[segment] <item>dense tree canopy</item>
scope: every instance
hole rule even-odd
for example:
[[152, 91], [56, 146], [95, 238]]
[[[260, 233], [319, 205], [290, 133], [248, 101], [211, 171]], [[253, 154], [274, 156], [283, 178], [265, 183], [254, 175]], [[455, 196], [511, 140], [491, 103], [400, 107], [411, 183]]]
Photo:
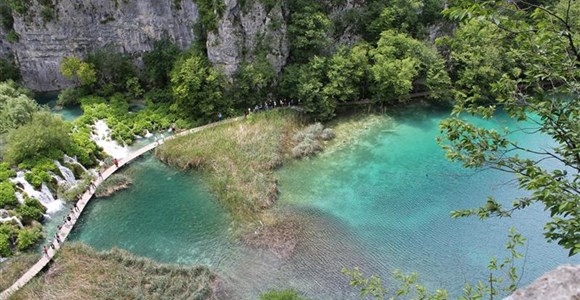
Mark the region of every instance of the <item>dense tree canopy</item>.
[[49, 157], [55, 159], [60, 159], [65, 152], [72, 146], [72, 140], [69, 134], [70, 130], [69, 126], [64, 122], [60, 116], [54, 115], [47, 111], [42, 111], [34, 114], [31, 121], [15, 129], [10, 130], [7, 134], [6, 139], [6, 145], [3, 152], [5, 161], [15, 165], [29, 158], [42, 157]]
[[90, 85], [96, 82], [97, 79], [94, 65], [83, 61], [81, 59], [74, 57], [65, 57], [61, 62], [60, 66], [60, 70], [63, 76], [69, 79], [75, 80], [78, 84], [85, 85]]
[[[456, 1], [456, 5], [445, 12], [451, 18], [460, 22], [456, 37], [449, 43], [451, 64], [456, 85], [456, 102], [452, 118], [440, 124], [446, 140], [445, 145], [450, 159], [460, 161], [467, 167], [477, 168], [486, 166], [514, 173], [521, 189], [530, 191], [529, 196], [516, 199], [511, 208], [504, 208], [498, 200], [490, 198], [481, 209], [454, 212], [455, 216], [477, 215], [481, 217], [496, 216], [507, 216], [534, 203], [541, 203], [552, 217], [545, 227], [547, 238], [570, 250], [570, 255], [580, 253], [580, 99], [578, 78], [580, 78], [579, 25], [575, 14], [580, 8], [580, 3], [573, 1], [548, 1], [544, 4], [529, 3], [524, 1]], [[462, 119], [463, 114], [475, 114], [489, 118], [499, 109], [511, 117], [523, 122], [523, 131], [531, 134], [541, 133], [551, 136], [556, 144], [551, 147], [529, 147], [510, 141], [510, 133], [480, 128]]]
[[32, 118], [33, 113], [37, 112], [40, 108], [36, 102], [30, 97], [30, 92], [20, 87], [12, 81], [8, 81], [0, 83], [0, 135], [6, 133], [9, 129], [14, 129], [30, 121]]
[[220, 72], [210, 65], [206, 59], [196, 54], [192, 54], [183, 58], [177, 62], [171, 74], [172, 93], [175, 99], [172, 109], [185, 117], [193, 118], [210, 119], [216, 116], [219, 112], [223, 112], [229, 108], [229, 106], [223, 96], [224, 81], [223, 76]]

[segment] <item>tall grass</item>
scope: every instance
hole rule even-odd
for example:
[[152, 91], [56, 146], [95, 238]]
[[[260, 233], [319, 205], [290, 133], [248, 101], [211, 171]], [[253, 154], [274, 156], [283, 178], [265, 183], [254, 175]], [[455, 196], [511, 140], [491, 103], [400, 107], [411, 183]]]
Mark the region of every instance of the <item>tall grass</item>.
[[0, 264], [0, 291], [3, 291], [8, 288], [21, 276], [32, 266], [37, 262], [40, 256], [35, 254], [23, 254], [16, 256], [12, 257], [8, 260]]
[[214, 289], [217, 283], [217, 277], [206, 267], [202, 266], [184, 267], [158, 264], [149, 259], [139, 258], [125, 251], [114, 249], [110, 251], [98, 253], [88, 246], [77, 243], [71, 244], [67, 243], [59, 252], [58, 256], [45, 273], [34, 279], [14, 295], [11, 299], [211, 299], [215, 298]]
[[184, 169], [194, 168], [206, 171], [208, 175], [206, 179], [211, 190], [223, 206], [238, 220], [253, 220], [260, 211], [271, 206], [277, 198], [277, 180], [273, 172], [289, 154], [294, 144], [292, 137], [302, 126], [295, 112], [288, 110], [275, 110], [256, 114], [251, 114], [247, 119], [202, 131], [198, 133], [178, 138], [167, 142], [156, 151], [156, 155], [166, 162]]
[[132, 184], [131, 178], [126, 175], [122, 174], [114, 174], [109, 177], [97, 187], [95, 193], [97, 197], [106, 197], [110, 195], [119, 190], [127, 188]]

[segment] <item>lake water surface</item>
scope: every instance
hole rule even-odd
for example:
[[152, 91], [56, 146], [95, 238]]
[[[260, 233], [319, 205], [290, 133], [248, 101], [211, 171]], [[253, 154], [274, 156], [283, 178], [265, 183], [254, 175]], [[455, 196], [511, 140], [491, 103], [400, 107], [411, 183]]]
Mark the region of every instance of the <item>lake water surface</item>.
[[[290, 258], [281, 259], [266, 250], [249, 249], [231, 237], [231, 223], [227, 215], [203, 185], [200, 173], [186, 173], [167, 166], [150, 156], [133, 163], [124, 172], [133, 178], [134, 186], [109, 198], [92, 201], [73, 233], [73, 239], [84, 242], [100, 250], [106, 250], [116, 247], [163, 262], [186, 264], [208, 264], [222, 279], [229, 299], [254, 299], [266, 289], [293, 287], [312, 299], [357, 299], [357, 292], [348, 286], [348, 279], [340, 273], [341, 268], [359, 266], [364, 273], [375, 273], [386, 279], [394, 269], [419, 273], [421, 282], [431, 288], [447, 288], [454, 297], [459, 294], [464, 283], [487, 278], [489, 274], [486, 269], [490, 256], [505, 257], [504, 246], [509, 229], [512, 225], [528, 239], [528, 245], [521, 249], [527, 257], [519, 262], [524, 271], [521, 285], [525, 285], [543, 273], [562, 263], [580, 263], [580, 257], [568, 258], [567, 252], [556, 245], [547, 243], [541, 233], [547, 216], [542, 207], [534, 206], [508, 219], [480, 221], [476, 219], [450, 219], [450, 210], [477, 207], [490, 195], [506, 203], [523, 194], [512, 182], [509, 174], [489, 170], [478, 172], [463, 169], [459, 164], [448, 162], [435, 140], [439, 132], [437, 123], [449, 113], [436, 110], [416, 109], [401, 112], [399, 117], [388, 118], [360, 134], [354, 143], [350, 143], [314, 158], [288, 163], [278, 172], [281, 196], [274, 209], [298, 219], [303, 228], [296, 251]], [[550, 146], [550, 139], [540, 135], [520, 134], [514, 137], [522, 143]], [[479, 121], [483, 125], [516, 127], [507, 119], [499, 118], [489, 122]]]

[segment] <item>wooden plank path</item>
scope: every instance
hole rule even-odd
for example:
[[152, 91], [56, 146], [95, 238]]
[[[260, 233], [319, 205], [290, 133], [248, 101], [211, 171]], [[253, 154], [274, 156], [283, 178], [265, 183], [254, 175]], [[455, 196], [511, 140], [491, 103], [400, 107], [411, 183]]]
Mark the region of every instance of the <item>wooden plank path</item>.
[[[59, 232], [61, 243], [55, 243], [55, 249], [47, 248], [47, 255], [43, 255], [35, 265], [34, 265], [7, 289], [0, 294], [0, 300], [8, 299], [11, 295], [26, 284], [46, 267], [56, 254], [72, 230], [87, 204], [92, 199], [96, 189], [89, 189], [83, 193], [81, 198], [77, 203], [77, 209], [70, 213], [71, 221], [66, 223]], [[238, 121], [245, 117], [237, 117], [222, 121], [205, 125], [180, 132], [147, 145], [131, 153], [126, 157], [118, 161], [118, 168], [114, 165], [108, 168], [97, 178], [93, 182], [98, 187], [104, 181], [122, 167], [145, 153], [154, 149], [166, 141], [182, 136], [194, 133], [213, 127]], [[47, 237], [47, 240], [51, 241], [52, 237]]]

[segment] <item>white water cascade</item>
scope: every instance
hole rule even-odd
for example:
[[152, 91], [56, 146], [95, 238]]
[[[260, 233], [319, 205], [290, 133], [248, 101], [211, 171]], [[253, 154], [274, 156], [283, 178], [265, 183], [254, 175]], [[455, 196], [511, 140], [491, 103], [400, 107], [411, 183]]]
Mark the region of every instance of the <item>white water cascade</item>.
[[81, 164], [80, 164], [76, 158], [77, 157], [71, 157], [65, 154], [63, 160], [66, 163], [75, 164], [73, 165], [78, 165], [85, 173], [88, 172], [86, 168]]
[[15, 192], [15, 195], [17, 199], [20, 204], [24, 204], [25, 200], [24, 202], [24, 196], [19, 192]]
[[20, 228], [22, 228], [24, 227], [20, 220], [16, 217], [14, 216], [10, 216], [10, 215], [7, 210], [3, 209], [0, 209], [0, 223], [2, 223], [14, 221], [18, 224]]
[[51, 171], [48, 171], [48, 172], [51, 176], [53, 178], [56, 180], [58, 185], [61, 186], [67, 183], [66, 180], [65, 180], [60, 176]]
[[145, 138], [149, 138], [153, 137], [154, 134], [150, 132], [148, 131], [150, 130], [146, 130], [146, 134], [144, 136]]
[[63, 206], [64, 202], [61, 200], [55, 200], [52, 194], [48, 188], [43, 182], [43, 184], [40, 191], [35, 190], [33, 186], [25, 180], [25, 173], [22, 171], [18, 171], [16, 178], [9, 179], [12, 182], [21, 185], [22, 189], [28, 196], [39, 200], [41, 204], [47, 208], [47, 213], [51, 213], [60, 210]]
[[95, 141], [106, 153], [112, 157], [117, 159], [121, 159], [129, 155], [129, 149], [127, 146], [123, 146], [119, 145], [116, 141], [112, 140], [111, 135], [111, 131], [106, 123], [102, 120], [98, 120], [93, 126], [93, 132], [91, 135], [91, 139]]
[[76, 180], [74, 174], [71, 170], [66, 167], [62, 166], [59, 161], [55, 160], [54, 162], [55, 164], [58, 168], [64, 178], [66, 182], [72, 186], [76, 184]]

